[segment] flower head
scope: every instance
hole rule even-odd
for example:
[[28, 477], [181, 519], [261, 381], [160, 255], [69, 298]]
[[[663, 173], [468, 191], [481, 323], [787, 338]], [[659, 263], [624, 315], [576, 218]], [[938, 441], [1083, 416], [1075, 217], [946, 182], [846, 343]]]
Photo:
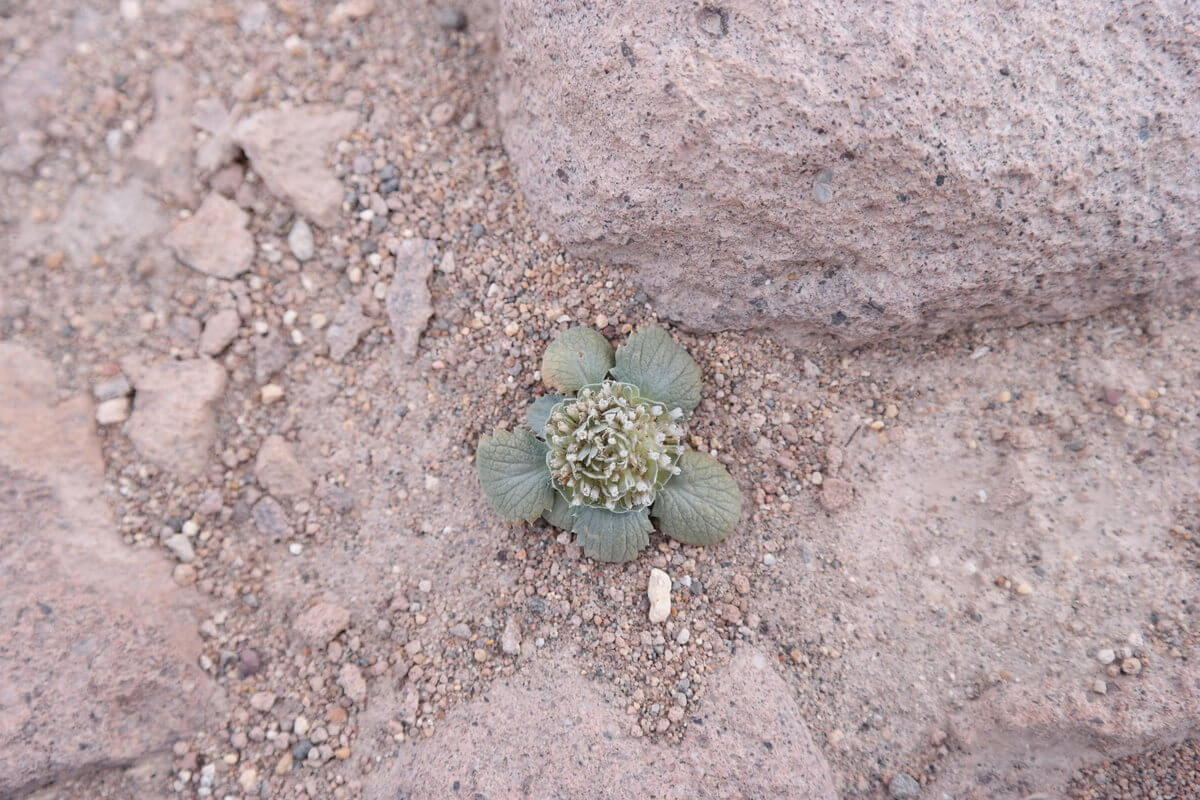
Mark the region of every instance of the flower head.
[[549, 416], [544, 433], [549, 447], [546, 458], [554, 486], [572, 506], [585, 505], [620, 512], [643, 508], [653, 502], [655, 494], [678, 469], [675, 464], [683, 450], [683, 427], [677, 420], [682, 412], [641, 396], [636, 386], [605, 379], [602, 383], [583, 387], [576, 396], [556, 405]]

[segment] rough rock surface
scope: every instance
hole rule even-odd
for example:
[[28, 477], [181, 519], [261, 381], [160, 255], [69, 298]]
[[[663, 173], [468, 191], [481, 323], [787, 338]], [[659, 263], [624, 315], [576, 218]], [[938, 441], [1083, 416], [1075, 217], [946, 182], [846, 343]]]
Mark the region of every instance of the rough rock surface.
[[[543, 659], [495, 687], [484, 698], [450, 712], [454, 720], [431, 739], [402, 747], [394, 765], [368, 782], [365, 795], [369, 800], [440, 798], [459, 792], [464, 796], [569, 798], [602, 795], [608, 797], [725, 798], [733, 788], [743, 797], [793, 797], [820, 800], [836, 798], [826, 762], [814, 745], [789, 689], [762, 652], [743, 649], [720, 674], [711, 702], [700, 713], [702, 718], [678, 745], [654, 744], [628, 736], [625, 714], [591, 682], [569, 656]], [[372, 713], [376, 726], [404, 718], [403, 692], [379, 699]]]
[[127, 433], [140, 454], [160, 467], [178, 475], [187, 477], [199, 475], [207, 465], [212, 444], [216, 437], [215, 405], [221, 398], [227, 382], [226, 373], [220, 365], [206, 357], [181, 361], [165, 361], [146, 367], [131, 359], [122, 360], [123, 369], [131, 378], [136, 391], [133, 413], [127, 426]]
[[235, 140], [270, 191], [288, 202], [304, 217], [323, 227], [329, 227], [338, 220], [344, 190], [329, 166], [329, 152], [337, 140], [349, 134], [358, 119], [354, 112], [317, 106], [291, 109], [274, 109], [259, 112], [239, 123], [235, 133]]
[[219, 355], [236, 337], [241, 323], [240, 315], [235, 309], [227, 308], [216, 312], [205, 321], [202, 334], [199, 341], [199, 349], [202, 354], [213, 356]]
[[266, 438], [259, 450], [255, 465], [255, 474], [260, 483], [272, 494], [285, 498], [306, 496], [311, 489], [311, 477], [297, 459], [291, 446], [281, 435], [271, 435]]
[[[793, 554], [772, 566], [772, 599], [755, 607], [780, 641], [821, 642], [825, 648], [799, 661], [836, 692], [816, 691], [811, 676], [795, 681], [810, 727], [826, 731], [826, 756], [854, 765], [890, 752], [906, 752], [903, 771], [921, 778], [923, 797], [963, 800], [1019, 800], [1042, 791], [1056, 798], [1075, 768], [1193, 737], [1200, 726], [1200, 653], [1194, 631], [1199, 584], [1193, 564], [1195, 519], [1179, 512], [1197, 505], [1195, 474], [1200, 466], [1195, 427], [1173, 424], [1196, 409], [1193, 395], [1168, 377], [1199, 353], [1192, 331], [1164, 331], [1162, 345], [1133, 360], [1131, 347], [1108, 344], [1123, 335], [1120, 328], [1099, 325], [1081, 351], [1040, 337], [1002, 339], [968, 359], [960, 348], [908, 363], [878, 348], [855, 367], [919, 390], [901, 415], [874, 420], [847, 409], [830, 417], [827, 477], [853, 484], [853, 500], [825, 514], [808, 498], [779, 529], [768, 523], [761, 534], [796, 537]], [[1125, 656], [1139, 659], [1136, 674], [1118, 669]]]
[[72, 192], [58, 220], [23, 229], [16, 236], [16, 247], [53, 252], [62, 252], [67, 263], [80, 268], [91, 268], [97, 255], [111, 261], [134, 260], [143, 255], [147, 245], [167, 228], [167, 218], [160, 203], [151, 196], [141, 181], [131, 180], [121, 185], [107, 190], [82, 184]]
[[[878, 5], [853, 11], [836, 2], [781, 4], [755, 0], [696, 6], [643, 3], [514, 0], [503, 5], [500, 22], [502, 88], [498, 102], [505, 144], [533, 215], [574, 253], [634, 266], [660, 311], [698, 329], [757, 329], [799, 341], [818, 334], [853, 344], [908, 334], [933, 334], [974, 323], [1014, 324], [1079, 317], [1131, 298], [1200, 292], [1200, 162], [1194, 157], [1200, 145], [1200, 54], [1183, 5], [1153, 4], [1094, 14], [1081, 4], [1013, 9], [996, 1], [966, 10], [953, 3]], [[929, 30], [953, 30], [953, 38], [930, 39]]]
[[240, 151], [233, 138], [239, 120], [240, 106], [230, 113], [221, 102], [214, 98], [207, 98], [197, 103], [193, 110], [191, 124], [210, 135], [196, 150], [195, 161], [197, 170], [203, 175], [211, 175], [237, 158]]
[[5, 122], [0, 128], [0, 171], [28, 175], [45, 153], [47, 135], [37, 127], [52, 108], [54, 99], [60, 92], [65, 77], [64, 64], [70, 53], [70, 41], [61, 34], [44, 39], [35, 52], [19, 62], [0, 82], [0, 118]]
[[0, 775], [0, 797], [15, 797], [57, 778], [99, 768], [125, 764], [170, 746], [176, 738], [204, 727], [215, 697], [213, 684], [195, 665], [200, 652], [194, 596], [172, 584], [165, 558], [125, 547], [102, 496], [103, 466], [89, 399], [78, 396], [55, 406], [57, 391], [51, 364], [24, 348], [2, 342], [0, 346], [0, 587]]
[[373, 325], [372, 320], [363, 314], [361, 304], [353, 300], [340, 308], [326, 332], [326, 340], [329, 346], [330, 358], [341, 363], [355, 349], [363, 336]]
[[250, 268], [255, 252], [254, 238], [247, 228], [249, 216], [232, 201], [213, 191], [203, 202], [198, 210], [188, 219], [177, 225], [166, 237], [165, 242], [182, 262], [203, 273], [228, 280], [235, 278]]
[[193, 206], [196, 200], [193, 182], [192, 128], [189, 119], [192, 112], [193, 92], [187, 70], [182, 64], [170, 64], [157, 70], [151, 79], [155, 110], [153, 119], [139, 135], [132, 150], [133, 163], [149, 181], [153, 182], [168, 198], [186, 206]]
[[349, 611], [336, 603], [325, 601], [320, 601], [297, 616], [294, 622], [294, 630], [302, 641], [314, 647], [323, 647], [350, 624], [351, 616]]
[[422, 239], [405, 239], [397, 246], [395, 273], [386, 298], [386, 307], [399, 355], [404, 359], [411, 360], [416, 356], [421, 336], [433, 311], [431, 303], [432, 299], [428, 284], [433, 268], [433, 243]]

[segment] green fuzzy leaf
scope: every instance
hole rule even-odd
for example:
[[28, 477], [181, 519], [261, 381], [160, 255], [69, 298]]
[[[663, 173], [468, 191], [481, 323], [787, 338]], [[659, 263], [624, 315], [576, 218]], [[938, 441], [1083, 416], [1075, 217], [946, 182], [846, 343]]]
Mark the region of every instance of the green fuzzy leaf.
[[559, 492], [555, 490], [552, 507], [543, 513], [542, 517], [546, 522], [555, 527], [569, 532], [574, 525], [574, 520], [569, 503]]
[[567, 397], [557, 394], [538, 397], [526, 410], [526, 425], [540, 438], [544, 438], [544, 429], [554, 406]]
[[605, 338], [595, 330], [584, 327], [573, 327], [562, 333], [551, 342], [544, 353], [541, 370], [543, 379], [546, 384], [562, 392], [574, 392], [585, 386], [603, 381], [614, 362], [614, 354], [611, 346]]
[[662, 403], [669, 409], [679, 407], [686, 413], [693, 411], [700, 402], [701, 375], [699, 367], [683, 347], [677, 344], [665, 330], [657, 327], [649, 327], [633, 334], [616, 352], [612, 373], [617, 380], [638, 386], [642, 397]]
[[683, 452], [678, 463], [681, 473], [671, 478], [657, 496], [651, 510], [662, 533], [685, 544], [706, 545], [718, 542], [730, 533], [740, 519], [742, 500], [741, 493], [735, 481], [718, 461], [707, 454], [688, 449]]
[[486, 436], [481, 439], [476, 452], [476, 465], [482, 487], [490, 502], [501, 517], [510, 521], [533, 521], [552, 505], [554, 492], [549, 471], [545, 461], [547, 446], [528, 432], [499, 430], [491, 437]]
[[588, 506], [576, 506], [573, 532], [577, 534], [577, 541], [587, 556], [603, 562], [626, 562], [632, 560], [649, 542], [648, 535], [652, 528], [647, 508], [623, 513], [614, 513], [605, 509]]

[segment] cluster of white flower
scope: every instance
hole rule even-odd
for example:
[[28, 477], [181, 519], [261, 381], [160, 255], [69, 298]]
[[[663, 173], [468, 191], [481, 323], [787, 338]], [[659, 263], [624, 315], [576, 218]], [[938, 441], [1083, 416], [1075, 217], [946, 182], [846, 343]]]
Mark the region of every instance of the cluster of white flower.
[[679, 470], [676, 464], [683, 449], [684, 430], [680, 422], [684, 412], [679, 408], [668, 409], [656, 401], [641, 398], [636, 386], [612, 381], [582, 388], [576, 397], [560, 403], [551, 413], [545, 431], [548, 446], [547, 462], [555, 486], [572, 506], [585, 505], [621, 512], [639, 509], [651, 504], [657, 491]]

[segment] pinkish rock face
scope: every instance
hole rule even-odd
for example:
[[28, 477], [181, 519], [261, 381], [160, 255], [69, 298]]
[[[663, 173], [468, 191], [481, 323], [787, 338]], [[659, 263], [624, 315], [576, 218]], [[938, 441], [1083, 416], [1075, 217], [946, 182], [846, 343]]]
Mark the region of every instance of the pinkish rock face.
[[54, 406], [57, 390], [49, 363], [18, 346], [0, 343], [0, 587], [0, 730], [0, 797], [15, 797], [56, 779], [93, 769], [130, 763], [204, 727], [217, 695], [215, 686], [196, 665], [200, 652], [197, 597], [171, 583], [169, 564], [163, 559], [124, 546], [100, 490], [103, 476], [100, 447], [92, 427], [92, 403], [82, 396]]
[[[491, 797], [646, 797], [677, 798], [721, 796], [734, 787], [743, 797], [789, 797], [830, 800], [836, 796], [827, 763], [814, 744], [791, 692], [765, 654], [745, 648], [718, 674], [719, 686], [680, 746], [654, 743], [630, 736], [624, 710], [606, 698], [568, 656], [542, 660], [491, 690], [488, 697], [453, 711], [453, 721], [431, 740], [404, 746], [394, 766], [377, 773], [367, 784], [365, 796], [372, 800], [402, 796], [418, 799], [453, 796], [455, 786], [465, 797], [477, 793]], [[404, 693], [382, 697], [368, 726], [393, 731], [406, 717]]]
[[1199, 59], [1181, 7], [1163, 4], [1096, 14], [1083, 5], [1014, 11], [992, 2], [966, 11], [951, 3], [856, 6], [743, 0], [702, 7], [645, 3], [510, 0], [501, 10], [500, 124], [518, 178], [537, 221], [575, 253], [633, 267], [663, 313], [693, 328], [764, 330], [796, 342], [818, 337], [854, 344], [983, 324], [1016, 324], [1078, 317], [1136, 298], [1200, 292], [1200, 161], [1200, 91], [1194, 78]]

